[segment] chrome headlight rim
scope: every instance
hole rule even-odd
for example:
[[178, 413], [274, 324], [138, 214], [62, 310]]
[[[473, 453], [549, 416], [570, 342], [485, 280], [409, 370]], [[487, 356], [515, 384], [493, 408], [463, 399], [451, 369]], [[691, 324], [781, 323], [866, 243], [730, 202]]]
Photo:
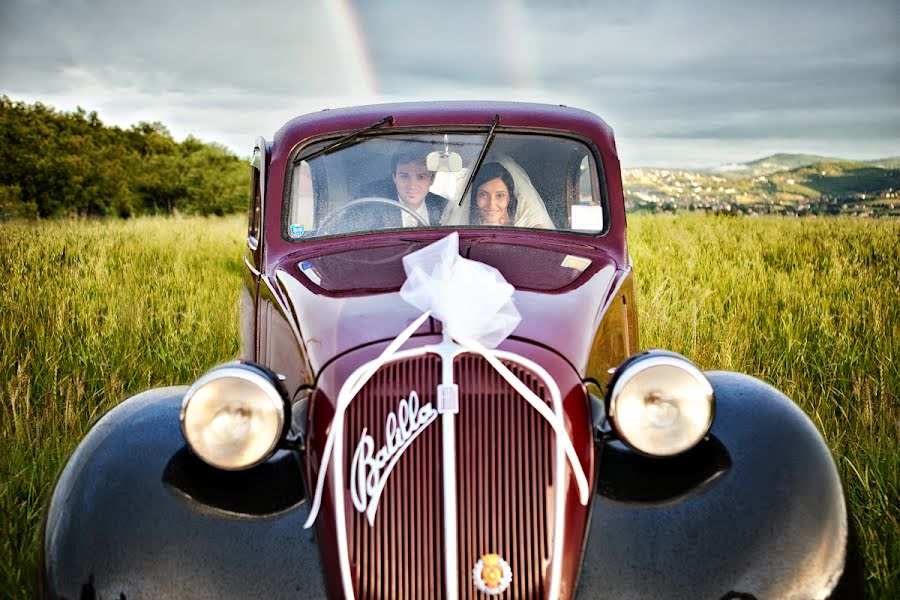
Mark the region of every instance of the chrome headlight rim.
[[[239, 360], [214, 367], [195, 381], [185, 394], [178, 414], [182, 433], [189, 448], [205, 463], [215, 468], [226, 471], [243, 471], [254, 467], [268, 460], [287, 436], [291, 422], [291, 409], [284, 386], [276, 375], [268, 369], [258, 364]], [[187, 429], [186, 418], [188, 407], [198, 390], [215, 381], [223, 378], [234, 378], [256, 385], [270, 402], [278, 417], [277, 433], [273, 437], [266, 450], [256, 460], [236, 466], [218, 463], [203, 454], [192, 439]]]
[[[605, 404], [607, 419], [617, 439], [624, 443], [628, 448], [642, 455], [654, 458], [667, 458], [681, 455], [695, 447], [708, 435], [715, 417], [715, 396], [712, 385], [700, 369], [684, 356], [670, 351], [653, 349], [635, 355], [629, 358], [618, 367], [608, 383]], [[693, 442], [682, 449], [671, 453], [663, 453], [650, 451], [635, 443], [616, 422], [617, 401], [625, 385], [643, 371], [660, 366], [672, 367], [681, 369], [695, 379], [703, 389], [704, 396], [708, 399], [709, 409], [703, 433], [696, 436]]]

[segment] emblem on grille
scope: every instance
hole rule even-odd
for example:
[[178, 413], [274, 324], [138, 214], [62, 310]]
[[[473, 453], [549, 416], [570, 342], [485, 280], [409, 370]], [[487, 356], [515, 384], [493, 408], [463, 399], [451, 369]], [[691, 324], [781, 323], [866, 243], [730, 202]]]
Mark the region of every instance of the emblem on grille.
[[512, 573], [509, 565], [499, 554], [485, 554], [477, 562], [473, 569], [473, 583], [479, 591], [488, 595], [498, 595], [506, 591], [512, 579]]
[[353, 503], [359, 512], [364, 512], [370, 525], [374, 524], [375, 512], [387, 478], [400, 456], [419, 434], [423, 432], [428, 425], [437, 419], [438, 414], [429, 402], [420, 407], [417, 391], [411, 391], [408, 399], [401, 399], [396, 412], [389, 412], [385, 424], [384, 445], [376, 451], [374, 438], [364, 428], [359, 442], [352, 458], [350, 469], [350, 490]]

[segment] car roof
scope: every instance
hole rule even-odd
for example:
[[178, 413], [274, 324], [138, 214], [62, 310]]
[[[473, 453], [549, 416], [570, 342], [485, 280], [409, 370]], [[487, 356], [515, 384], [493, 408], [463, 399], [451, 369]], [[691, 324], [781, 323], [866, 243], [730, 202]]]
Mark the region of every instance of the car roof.
[[604, 155], [616, 155], [612, 128], [599, 117], [587, 111], [560, 105], [512, 102], [480, 101], [431, 101], [378, 104], [324, 110], [299, 116], [289, 121], [275, 133], [274, 146], [291, 147], [307, 138], [339, 131], [351, 131], [366, 127], [388, 116], [394, 117], [393, 127], [442, 126], [478, 126], [489, 127], [495, 115], [500, 115], [499, 127], [511, 127], [572, 132], [592, 139]]

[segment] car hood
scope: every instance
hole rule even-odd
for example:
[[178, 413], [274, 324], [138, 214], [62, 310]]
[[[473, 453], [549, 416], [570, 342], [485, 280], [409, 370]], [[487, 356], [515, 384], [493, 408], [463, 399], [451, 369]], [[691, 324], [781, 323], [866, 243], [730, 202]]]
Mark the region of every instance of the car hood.
[[[303, 347], [313, 372], [317, 373], [332, 360], [353, 349], [376, 342], [393, 339], [421, 315], [421, 311], [404, 301], [398, 293], [405, 277], [402, 267], [402, 257], [425, 244], [407, 241], [383, 246], [332, 251], [320, 254], [297, 253], [280, 262], [268, 279], [270, 285], [284, 303], [283, 309]], [[461, 255], [496, 267], [516, 289], [513, 300], [523, 319], [510, 337], [554, 349], [582, 375], [594, 335], [611, 293], [622, 272], [610, 257], [582, 247], [541, 247], [521, 243], [492, 241], [488, 243], [461, 243]], [[414, 335], [430, 335], [441, 332], [441, 322], [428, 318]]]

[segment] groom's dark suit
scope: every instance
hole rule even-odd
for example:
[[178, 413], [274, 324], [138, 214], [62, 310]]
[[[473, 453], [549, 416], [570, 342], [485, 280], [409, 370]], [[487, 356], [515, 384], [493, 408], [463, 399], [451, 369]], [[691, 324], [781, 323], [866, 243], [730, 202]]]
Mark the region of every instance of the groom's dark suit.
[[[371, 219], [373, 229], [401, 228], [403, 211], [386, 205], [369, 204], [358, 207], [366, 212], [365, 219]], [[356, 196], [357, 198], [378, 197], [399, 202], [397, 190], [393, 180], [386, 179], [365, 185]], [[428, 192], [424, 200], [428, 213], [430, 226], [440, 226], [440, 220], [448, 200], [441, 196]]]

